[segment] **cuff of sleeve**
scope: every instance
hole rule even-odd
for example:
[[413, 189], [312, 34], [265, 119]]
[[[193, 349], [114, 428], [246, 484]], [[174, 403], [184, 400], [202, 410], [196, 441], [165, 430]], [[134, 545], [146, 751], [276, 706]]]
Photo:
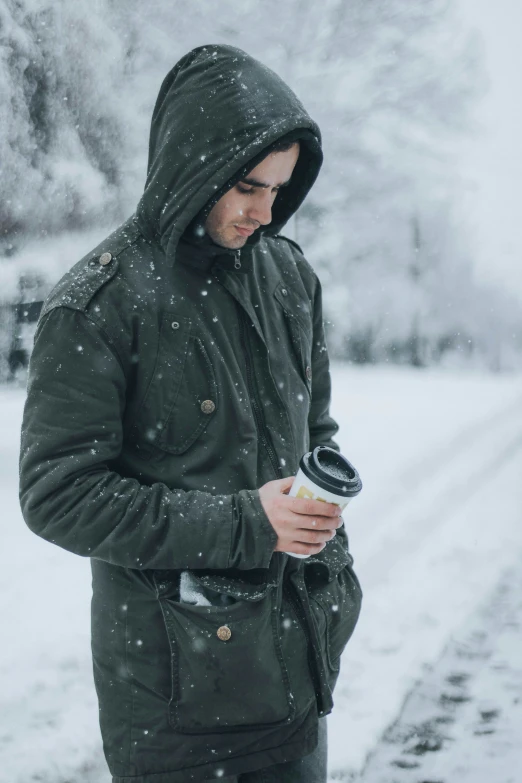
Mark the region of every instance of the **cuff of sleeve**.
[[353, 558], [348, 550], [347, 543], [347, 538], [343, 528], [338, 528], [337, 535], [332, 540], [328, 541], [326, 545], [321, 552], [306, 559], [305, 565], [314, 564], [326, 570], [327, 580], [330, 581], [347, 565], [351, 566], [353, 562]]
[[237, 495], [237, 499], [240, 521], [238, 528], [238, 534], [232, 542], [231, 546], [230, 567], [236, 567], [245, 569], [262, 568], [268, 568], [277, 542], [277, 534], [270, 522], [262, 505], [258, 490], [241, 490]]

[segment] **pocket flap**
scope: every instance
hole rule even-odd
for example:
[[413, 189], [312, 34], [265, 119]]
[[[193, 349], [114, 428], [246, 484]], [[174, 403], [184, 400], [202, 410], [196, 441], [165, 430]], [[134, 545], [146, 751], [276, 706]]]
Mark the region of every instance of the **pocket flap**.
[[302, 325], [305, 330], [311, 319], [310, 303], [297, 295], [289, 285], [280, 280], [274, 291], [274, 296], [279, 303], [288, 315], [297, 319]]
[[347, 549], [346, 534], [338, 532], [335, 538], [328, 542], [321, 552], [315, 555], [308, 557], [304, 562], [305, 571], [307, 582], [313, 581], [317, 578], [317, 581], [330, 582], [347, 566], [353, 565], [353, 558]]

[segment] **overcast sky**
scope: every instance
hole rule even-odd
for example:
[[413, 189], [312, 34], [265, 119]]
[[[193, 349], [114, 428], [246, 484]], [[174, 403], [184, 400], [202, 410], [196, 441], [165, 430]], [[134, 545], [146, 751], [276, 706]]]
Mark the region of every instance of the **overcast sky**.
[[490, 279], [503, 282], [522, 299], [522, 86], [522, 0], [455, 0], [467, 25], [475, 28], [482, 34], [486, 59], [486, 67], [490, 81], [490, 91], [477, 107], [476, 118], [484, 125], [484, 134], [467, 144], [460, 157], [463, 174], [475, 180], [477, 186], [469, 188], [462, 210], [473, 227], [474, 246], [478, 272]]

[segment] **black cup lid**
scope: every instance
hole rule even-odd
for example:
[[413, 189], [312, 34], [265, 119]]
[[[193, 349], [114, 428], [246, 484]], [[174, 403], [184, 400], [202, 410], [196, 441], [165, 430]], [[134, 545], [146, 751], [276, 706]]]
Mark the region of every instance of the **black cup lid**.
[[300, 467], [308, 478], [321, 488], [343, 497], [352, 497], [358, 494], [362, 488], [362, 484], [359, 474], [352, 464], [341, 454], [332, 448], [324, 446], [318, 446], [311, 452], [305, 453], [300, 462]]

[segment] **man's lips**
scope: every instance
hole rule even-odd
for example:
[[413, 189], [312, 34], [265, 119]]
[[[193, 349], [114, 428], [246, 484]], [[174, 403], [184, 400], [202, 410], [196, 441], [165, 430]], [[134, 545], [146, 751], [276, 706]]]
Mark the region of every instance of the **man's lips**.
[[236, 225], [235, 227], [238, 233], [243, 236], [249, 236], [253, 233], [255, 229], [252, 228], [242, 227]]

